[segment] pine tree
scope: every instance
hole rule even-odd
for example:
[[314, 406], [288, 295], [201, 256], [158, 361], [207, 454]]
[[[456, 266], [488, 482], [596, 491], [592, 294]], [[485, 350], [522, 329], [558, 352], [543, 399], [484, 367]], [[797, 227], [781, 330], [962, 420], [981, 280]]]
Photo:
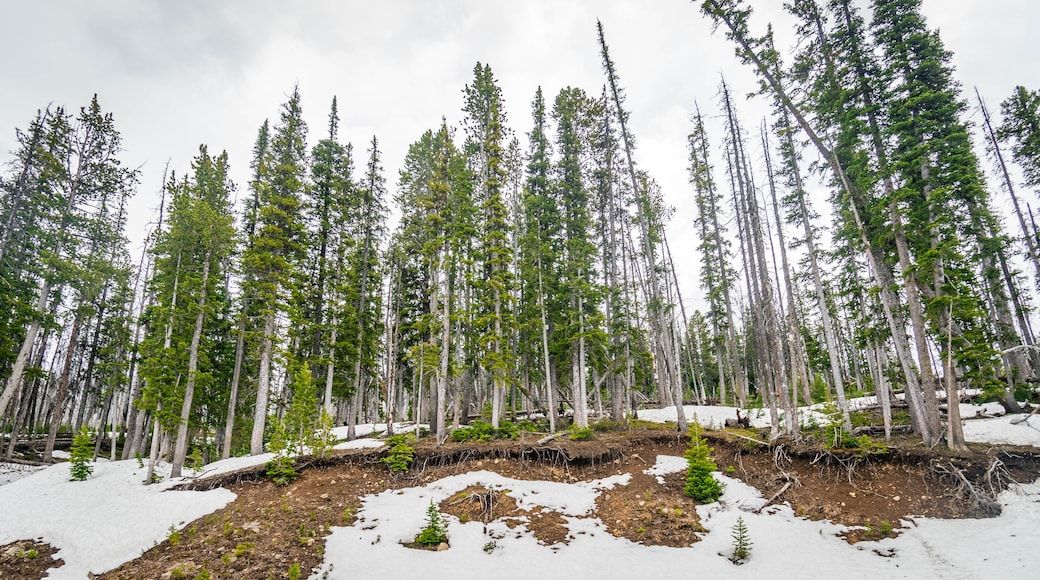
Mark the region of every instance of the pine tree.
[[70, 481], [84, 481], [92, 474], [93, 470], [91, 463], [93, 459], [93, 450], [88, 430], [84, 426], [74, 437], [73, 443], [70, 452]]
[[1001, 112], [1004, 119], [997, 133], [1003, 142], [1011, 142], [1013, 159], [1022, 167], [1027, 185], [1040, 188], [1040, 91], [1030, 91], [1022, 86], [1017, 86], [1011, 96], [1001, 103]]
[[[157, 252], [169, 259], [175, 256], [180, 268], [177, 274], [181, 301], [178, 309], [169, 316], [184, 321], [193, 320], [193, 324], [180, 324], [182, 332], [191, 334], [187, 344], [187, 365], [183, 370], [184, 388], [170, 477], [179, 477], [189, 444], [188, 431], [196, 385], [209, 389], [215, 377], [212, 355], [224, 337], [207, 336], [207, 348], [203, 348], [203, 336], [208, 314], [211, 327], [215, 317], [225, 312], [226, 296], [220, 283], [223, 279], [222, 266], [230, 257], [234, 243], [230, 194], [235, 189], [229, 178], [226, 152], [215, 158], [211, 158], [203, 145], [194, 162], [192, 179], [183, 183], [174, 198], [169, 219], [170, 229], [157, 247]], [[178, 346], [185, 347], [182, 340]]]
[[570, 363], [571, 404], [574, 410], [574, 426], [581, 428], [588, 426], [587, 395], [589, 336], [597, 324], [599, 291], [595, 271], [596, 249], [590, 237], [591, 225], [590, 193], [584, 181], [582, 159], [587, 146], [582, 137], [589, 99], [581, 89], [565, 88], [556, 97], [552, 114], [557, 124], [556, 148], [560, 155], [555, 170], [555, 186], [559, 192], [563, 243], [560, 277], [562, 287], [568, 298], [568, 313], [559, 330], [560, 338], [565, 343]]
[[[382, 308], [382, 269], [380, 265], [380, 250], [386, 230], [387, 209], [385, 205], [386, 191], [380, 152], [377, 138], [373, 136], [368, 153], [364, 177], [352, 206], [353, 225], [349, 234], [356, 240], [347, 258], [345, 282], [354, 289], [355, 297], [350, 300], [354, 312], [350, 319], [357, 328], [343, 329], [351, 331], [345, 336], [354, 338], [350, 351], [354, 353], [353, 372], [353, 388], [359, 407], [376, 376], [380, 331], [380, 320]], [[353, 412], [347, 421], [352, 430], [356, 416]]]
[[303, 120], [298, 88], [294, 88], [289, 100], [283, 107], [279, 124], [275, 128], [270, 143], [270, 164], [264, 184], [258, 188], [257, 227], [242, 259], [251, 289], [255, 296], [262, 320], [260, 362], [252, 432], [250, 440], [250, 454], [263, 453], [263, 436], [267, 418], [277, 335], [278, 313], [292, 309], [290, 319], [299, 320], [298, 301], [292, 301], [298, 280], [306, 231], [301, 216], [303, 205], [302, 197], [307, 184], [306, 125]]
[[283, 418], [283, 429], [285, 434], [287, 451], [302, 455], [312, 443], [320, 414], [315, 386], [308, 364], [301, 364], [293, 374], [292, 390], [293, 398]]
[[522, 233], [520, 243], [519, 281], [520, 295], [518, 321], [523, 332], [519, 347], [532, 367], [527, 369], [532, 378], [541, 381], [551, 433], [556, 431], [556, 390], [553, 355], [550, 349], [560, 309], [555, 307], [559, 300], [557, 265], [561, 253], [560, 216], [555, 190], [551, 185], [550, 142], [548, 138], [544, 97], [539, 86], [532, 105], [532, 130], [528, 135], [529, 149], [523, 200]]
[[722, 495], [723, 485], [711, 475], [717, 468], [714, 462], [710, 457], [712, 450], [701, 436], [699, 423], [692, 423], [689, 431], [690, 445], [684, 455], [688, 462], [688, 466], [684, 491], [688, 496], [702, 503], [713, 503]]
[[506, 386], [515, 379], [510, 375], [514, 366], [512, 349], [507, 337], [507, 329], [513, 325], [513, 298], [514, 276], [511, 268], [513, 257], [509, 242], [510, 218], [504, 200], [503, 188], [506, 175], [504, 142], [508, 134], [502, 97], [489, 65], [476, 64], [474, 71], [474, 82], [464, 88], [467, 135], [466, 150], [477, 185], [476, 197], [481, 207], [480, 255], [483, 261], [481, 275], [475, 280], [480, 299], [476, 321], [481, 330], [480, 342], [483, 352], [481, 364], [491, 374], [492, 388], [492, 405], [491, 424], [497, 428], [503, 414]]
[[693, 131], [688, 137], [690, 153], [690, 181], [696, 193], [695, 200], [697, 211], [695, 222], [700, 238], [699, 249], [701, 253], [701, 284], [705, 291], [708, 308], [706, 319], [712, 326], [717, 373], [719, 402], [725, 404], [727, 400], [727, 383], [732, 391], [734, 399], [740, 407], [747, 404], [747, 378], [738, 357], [737, 329], [733, 303], [731, 296], [735, 275], [731, 266], [732, 258], [729, 241], [721, 224], [726, 221], [722, 206], [722, 198], [716, 187], [709, 158], [709, 145], [701, 113], [697, 106]]
[[645, 303], [650, 321], [649, 338], [651, 342], [658, 388], [667, 402], [673, 400], [677, 410], [677, 423], [680, 431], [686, 431], [687, 420], [683, 411], [683, 390], [673, 312], [675, 306], [666, 296], [666, 285], [660, 272], [668, 271], [659, 261], [663, 261], [665, 252], [663, 248], [665, 236], [663, 225], [666, 220], [665, 210], [649, 180], [636, 171], [634, 156], [635, 140], [628, 128], [629, 113], [624, 109], [624, 97], [615, 65], [609, 54], [602, 23], [597, 20], [597, 30], [601, 56], [610, 96], [609, 103], [618, 122], [620, 142], [623, 148], [631, 193], [635, 206], [635, 220], [639, 230], [642, 267], [645, 277]]

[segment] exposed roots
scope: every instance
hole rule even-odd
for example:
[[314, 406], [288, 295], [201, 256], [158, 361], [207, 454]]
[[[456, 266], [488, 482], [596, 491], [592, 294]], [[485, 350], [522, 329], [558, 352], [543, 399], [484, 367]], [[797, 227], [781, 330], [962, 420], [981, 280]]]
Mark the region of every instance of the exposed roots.
[[[941, 477], [951, 478], [958, 483], [958, 492], [969, 499], [977, 512], [987, 517], [994, 517], [1000, 514], [1002, 510], [1000, 504], [995, 501], [995, 494], [990, 490], [983, 489], [968, 479], [964, 470], [956, 466], [951, 460], [945, 463], [935, 462], [931, 467], [932, 471]], [[995, 460], [990, 469], [995, 474], [999, 472], [998, 464], [999, 460]], [[990, 482], [994, 481], [990, 478]]]

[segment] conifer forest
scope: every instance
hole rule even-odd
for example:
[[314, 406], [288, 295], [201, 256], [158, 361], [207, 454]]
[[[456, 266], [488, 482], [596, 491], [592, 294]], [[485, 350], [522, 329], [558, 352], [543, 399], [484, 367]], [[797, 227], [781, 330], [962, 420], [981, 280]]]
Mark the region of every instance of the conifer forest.
[[[602, 65], [600, 85], [531, 92], [528, 102], [506, 102], [493, 63], [476, 62], [465, 86], [442, 88], [457, 93], [461, 123], [418, 127], [396, 174], [388, 173], [379, 135], [361, 135], [341, 124], [339, 104], [291, 85], [268, 119], [257, 118], [251, 158], [232, 158], [214, 143], [199, 145], [191, 163], [169, 163], [159, 184], [148, 183], [124, 160], [119, 111], [106, 109], [104, 86], [85, 104], [40, 103], [17, 129], [17, 146], [0, 172], [0, 430], [8, 459], [19, 442], [39, 440], [43, 461], [51, 461], [56, 443], [87, 427], [109, 438], [111, 459], [169, 460], [177, 477], [193, 452], [208, 461], [263, 452], [320, 426], [418, 421], [437, 444], [477, 418], [497, 428], [508, 421], [544, 419], [546, 432], [638, 417], [640, 409], [689, 404], [760, 408], [771, 417], [772, 438], [799, 436], [798, 406], [832, 401], [850, 433], [849, 398], [876, 394], [889, 432], [904, 429], [926, 446], [966, 447], [956, 397], [976, 392], [1014, 412], [1036, 392], [1040, 353], [1032, 327], [1040, 280], [1040, 239], [1032, 206], [1040, 186], [1040, 86], [1019, 86], [1009, 95], [982, 95], [955, 80], [951, 54], [921, 13], [920, 0], [790, 0], [784, 7], [797, 23], [796, 44], [782, 47], [746, 0], [699, 0], [687, 7], [709, 22], [735, 53], [723, 55], [754, 75], [757, 85], [737, 87], [716, 75], [717, 100], [688, 103], [685, 153], [692, 213], [675, 210], [645, 168], [626, 96], [663, 88], [628, 85], [610, 44], [610, 23], [590, 23], [583, 40]], [[157, 215], [135, 221], [128, 208], [134, 196], [154, 196]], [[679, 288], [678, 259], [696, 260], [699, 288]], [[697, 244], [681, 247], [669, 242], [668, 225], [692, 224]], [[148, 220], [143, 249], [129, 242], [127, 230]], [[749, 99], [769, 104], [765, 119], [746, 114]], [[305, 123], [302, 107], [323, 110], [325, 124]], [[248, 166], [248, 181], [232, 178]]]

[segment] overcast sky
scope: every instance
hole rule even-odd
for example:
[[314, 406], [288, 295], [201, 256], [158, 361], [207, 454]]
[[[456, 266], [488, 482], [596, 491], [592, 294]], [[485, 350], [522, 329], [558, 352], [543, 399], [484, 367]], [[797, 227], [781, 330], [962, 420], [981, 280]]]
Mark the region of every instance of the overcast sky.
[[[379, 138], [391, 191], [407, 146], [444, 117], [455, 126], [461, 120], [462, 90], [478, 61], [490, 65], [504, 93], [509, 124], [525, 146], [534, 91], [541, 85], [549, 102], [563, 86], [576, 86], [597, 95], [604, 83], [594, 25], [600, 18], [628, 100], [631, 128], [638, 141], [636, 162], [658, 180], [675, 211], [670, 237], [686, 299], [698, 303], [696, 242], [691, 233], [692, 207], [686, 177], [686, 138], [695, 101], [706, 115], [715, 115], [720, 74], [725, 73], [735, 93], [742, 95], [755, 88], [750, 72], [736, 62], [732, 49], [690, 2], [679, 0], [628, 1], [616, 0], [413, 0], [293, 2], [276, 1], [142, 0], [63, 1], [5, 2], [0, 8], [0, 162], [8, 164], [15, 145], [15, 127], [25, 128], [37, 109], [52, 103], [78, 110], [97, 92], [103, 110], [113, 113], [124, 142], [124, 163], [141, 169], [141, 184], [132, 208], [129, 238], [138, 244], [155, 209], [164, 164], [183, 173], [202, 142], [213, 152], [228, 150], [235, 180], [244, 192], [255, 133], [265, 118], [275, 120], [288, 92], [298, 83], [312, 144], [324, 136], [330, 100], [338, 95], [341, 140], [352, 142], [360, 159], [374, 134]], [[1040, 2], [1033, 0], [924, 0], [924, 11], [931, 28], [939, 28], [964, 87], [978, 86], [992, 109], [1017, 85], [1040, 87], [1040, 62], [1032, 29], [1040, 24]], [[778, 0], [754, 0], [756, 33], [773, 20], [781, 47], [790, 47], [792, 30]], [[767, 106], [760, 99], [739, 103], [747, 124], [756, 128]]]

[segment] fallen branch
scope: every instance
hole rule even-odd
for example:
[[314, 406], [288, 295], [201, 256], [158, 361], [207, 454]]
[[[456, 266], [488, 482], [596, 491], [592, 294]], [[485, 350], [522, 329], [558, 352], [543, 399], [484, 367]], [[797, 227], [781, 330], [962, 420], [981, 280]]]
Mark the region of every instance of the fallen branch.
[[559, 431], [555, 433], [542, 438], [536, 441], [536, 445], [543, 445], [560, 437], [567, 433], [565, 431]]
[[791, 487], [794, 482], [789, 480], [781, 489], [774, 494], [762, 505], [753, 512], [756, 513], [761, 513], [762, 509], [768, 506]]
[[743, 439], [750, 441], [763, 446], [768, 446], [770, 443], [763, 441], [747, 436], [736, 433], [728, 433], [731, 435]]
[[1027, 415], [1024, 415], [1020, 417], [1013, 418], [1009, 423], [1015, 425], [1028, 421], [1029, 418], [1036, 414], [1040, 409], [1040, 405], [1033, 407], [1032, 412]]
[[0, 462], [12, 463], [24, 465], [35, 466], [42, 466], [51, 465], [51, 463], [42, 462], [31, 460], [15, 458], [9, 458], [0, 460]]

